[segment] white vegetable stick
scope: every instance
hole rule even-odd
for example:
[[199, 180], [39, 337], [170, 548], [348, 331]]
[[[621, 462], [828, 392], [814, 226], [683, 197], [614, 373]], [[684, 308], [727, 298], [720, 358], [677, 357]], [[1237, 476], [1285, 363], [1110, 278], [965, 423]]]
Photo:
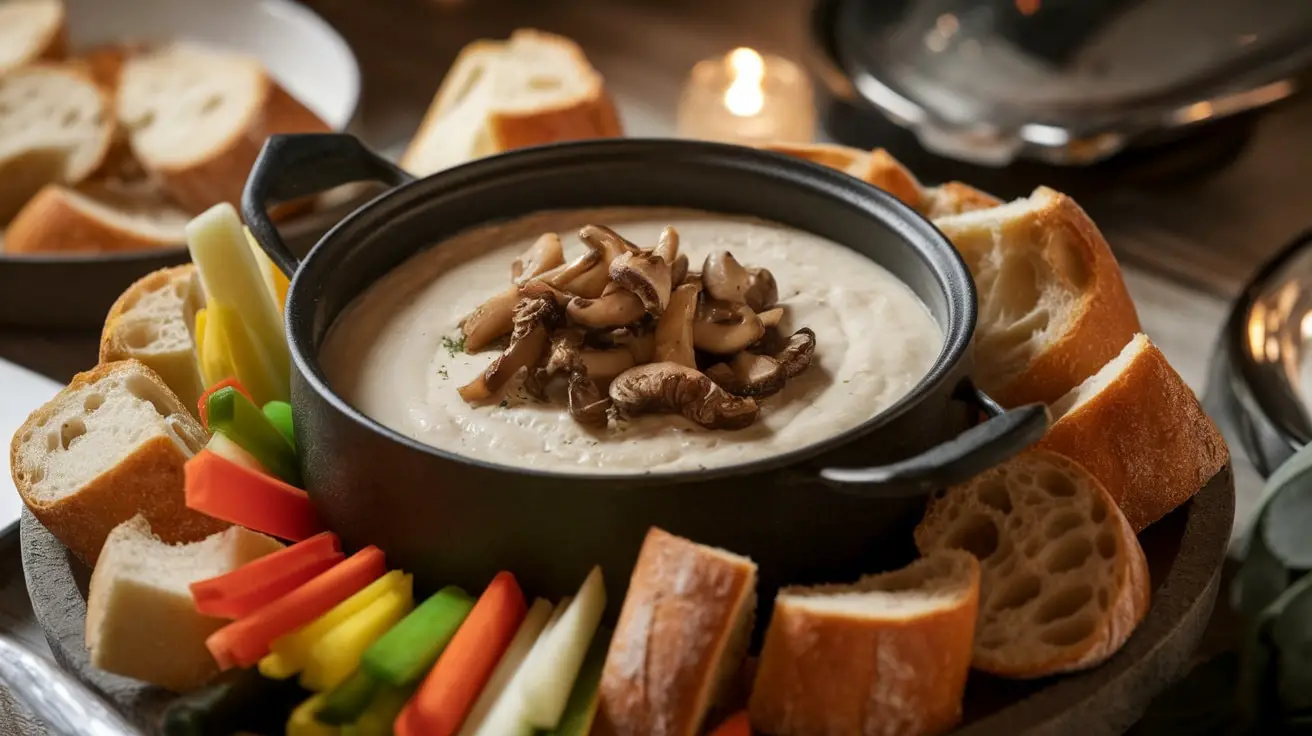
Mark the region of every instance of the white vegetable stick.
[[289, 394], [290, 370], [290, 356], [279, 313], [255, 257], [250, 248], [240, 219], [231, 205], [225, 203], [216, 205], [190, 221], [186, 227], [188, 246], [193, 261], [196, 265], [207, 297], [236, 309], [276, 384], [281, 398], [285, 401]]
[[221, 432], [215, 430], [206, 446], [208, 450], [230, 461], [248, 468], [257, 472], [266, 474], [270, 472], [256, 459], [245, 450]]
[[548, 730], [557, 728], [590, 643], [598, 628], [605, 606], [606, 598], [600, 566], [593, 568], [574, 599], [555, 625], [543, 634], [540, 646], [536, 646], [523, 666], [524, 675], [522, 690], [528, 723], [536, 728]]
[[553, 608], [547, 599], [538, 598], [531, 605], [524, 619], [463, 724], [457, 736], [473, 736], [479, 733], [493, 707], [503, 695], [515, 674], [536, 643], [552, 616]]
[[[502, 690], [490, 709], [473, 730], [463, 729], [458, 736], [532, 736], [534, 729], [527, 721], [522, 693], [523, 665], [542, 644], [547, 633], [551, 631], [570, 604], [572, 598], [566, 597], [555, 607], [530, 650], [516, 668], [510, 680]], [[473, 721], [472, 717], [466, 720], [467, 724]]]

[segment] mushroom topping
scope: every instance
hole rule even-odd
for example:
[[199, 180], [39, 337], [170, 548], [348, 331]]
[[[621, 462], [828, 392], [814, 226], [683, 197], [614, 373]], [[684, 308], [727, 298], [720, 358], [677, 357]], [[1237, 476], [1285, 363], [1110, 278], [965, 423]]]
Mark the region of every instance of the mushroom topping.
[[513, 326], [509, 345], [478, 378], [459, 389], [459, 393], [467, 402], [474, 403], [490, 399], [503, 389], [521, 369], [534, 367], [541, 360], [548, 346], [551, 331], [561, 320], [561, 310], [552, 295], [548, 292], [526, 288], [524, 294], [514, 309]]
[[600, 297], [595, 299], [576, 297], [570, 300], [566, 309], [568, 316], [574, 323], [592, 328], [603, 328], [620, 327], [640, 321], [645, 313], [644, 303], [634, 293], [612, 282], [605, 289]]
[[815, 333], [809, 328], [802, 328], [793, 334], [789, 339], [784, 349], [774, 355], [774, 359], [782, 365], [787, 378], [791, 379], [806, 370], [810, 365], [817, 341]]
[[669, 362], [642, 365], [625, 371], [612, 382], [609, 389], [610, 398], [617, 411], [624, 416], [661, 413], [677, 413], [702, 426], [712, 429], [741, 429], [754, 422], [760, 410], [754, 399], [733, 396], [696, 369]]
[[579, 353], [581, 365], [586, 369], [587, 375], [596, 380], [603, 383], [612, 379], [635, 365], [636, 361], [632, 353], [628, 349], [621, 347], [602, 350], [594, 350], [584, 349]]
[[564, 259], [561, 241], [558, 235], [554, 233], [545, 233], [528, 250], [512, 263], [512, 281], [517, 285], [521, 285], [547, 272], [564, 264]]
[[608, 423], [609, 410], [612, 404], [611, 399], [599, 389], [595, 381], [583, 371], [577, 371], [570, 374], [567, 394], [569, 413], [575, 420], [587, 426], [602, 427]]
[[679, 255], [680, 240], [677, 232], [673, 227], [667, 226], [662, 231], [657, 244], [653, 250], [654, 254], [660, 257], [668, 264], [673, 266]]
[[707, 293], [711, 298], [736, 304], [745, 303], [745, 297], [750, 285], [750, 277], [748, 271], [727, 251], [717, 251], [710, 254], [703, 263], [702, 278]]
[[787, 378], [782, 365], [772, 357], [743, 351], [736, 356], [730, 362], [717, 364], [707, 370], [706, 375], [727, 391], [735, 395], [763, 398], [782, 390]]
[[694, 321], [697, 309], [698, 296], [701, 290], [701, 284], [697, 282], [681, 284], [672, 294], [668, 307], [657, 322], [653, 359], [657, 362], [670, 362], [691, 368], [696, 368], [694, 349]]
[[632, 355], [636, 364], [640, 364], [652, 362], [655, 351], [655, 338], [654, 334], [648, 332], [632, 336], [626, 347]]
[[625, 253], [637, 253], [641, 250], [635, 245], [625, 239], [613, 230], [604, 226], [586, 225], [580, 229], [578, 236], [583, 243], [592, 250], [601, 253], [607, 265]]
[[519, 299], [519, 289], [513, 287], [496, 295], [479, 306], [459, 324], [464, 340], [464, 350], [472, 355], [512, 330], [515, 305]]
[[782, 319], [784, 312], [783, 307], [777, 307], [772, 309], [758, 313], [758, 317], [765, 328], [770, 329], [778, 326]]
[[745, 302], [759, 313], [772, 307], [777, 303], [778, 297], [777, 285], [771, 272], [763, 268], [752, 268], [748, 270], [749, 280], [749, 286], [745, 295]]
[[752, 309], [744, 304], [731, 306], [714, 302], [706, 302], [697, 311], [693, 326], [693, 344], [698, 350], [717, 355], [733, 355], [756, 343], [765, 335], [765, 327]]
[[[689, 275], [689, 260], [686, 254], [679, 254], [671, 263], [671, 282], [672, 286], [676, 287], [685, 281]], [[699, 273], [696, 280], [700, 280]]]
[[609, 275], [614, 282], [637, 295], [641, 300], [647, 312], [659, 317], [668, 305], [671, 293], [671, 266], [656, 254], [645, 252], [628, 252], [613, 261], [610, 266]]

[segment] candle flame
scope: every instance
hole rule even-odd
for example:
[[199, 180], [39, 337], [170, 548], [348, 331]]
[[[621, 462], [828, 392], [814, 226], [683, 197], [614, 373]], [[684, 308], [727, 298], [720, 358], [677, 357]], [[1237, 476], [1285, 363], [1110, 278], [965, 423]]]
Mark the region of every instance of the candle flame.
[[732, 80], [723, 97], [725, 107], [735, 116], [748, 117], [759, 114], [764, 106], [764, 93], [762, 85], [764, 74], [764, 60], [760, 54], [752, 49], [743, 47], [733, 50], [728, 57], [728, 63], [733, 75]]

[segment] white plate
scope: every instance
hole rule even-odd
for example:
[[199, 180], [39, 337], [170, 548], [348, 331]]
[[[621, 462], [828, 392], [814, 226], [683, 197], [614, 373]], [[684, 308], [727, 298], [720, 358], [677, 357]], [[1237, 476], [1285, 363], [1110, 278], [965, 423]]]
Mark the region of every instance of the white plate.
[[[0, 358], [0, 447], [7, 449], [12, 437], [30, 413], [54, 396], [62, 388], [58, 383]], [[22, 507], [22, 502], [12, 482], [12, 472], [4, 472], [0, 477], [0, 538], [15, 531]]]
[[75, 50], [112, 42], [185, 40], [229, 48], [259, 57], [276, 80], [334, 129], [343, 130], [353, 118], [360, 94], [360, 70], [348, 43], [325, 21], [309, 9], [291, 0], [66, 0], [70, 45]]

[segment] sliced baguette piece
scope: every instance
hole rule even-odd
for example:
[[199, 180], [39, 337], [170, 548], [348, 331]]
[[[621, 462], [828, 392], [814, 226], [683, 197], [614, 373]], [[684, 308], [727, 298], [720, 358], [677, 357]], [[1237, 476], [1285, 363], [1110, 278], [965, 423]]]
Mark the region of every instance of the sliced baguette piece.
[[947, 732], [960, 721], [967, 674], [970, 668], [979, 596], [980, 566], [969, 553], [943, 549], [900, 570], [862, 578], [854, 584], [784, 588], [776, 598], [748, 707], [754, 729], [778, 736], [846, 734], [865, 736], [925, 736]]
[[869, 151], [840, 145], [817, 143], [772, 143], [762, 146], [765, 150], [797, 157], [847, 173], [891, 194], [909, 206], [920, 210], [924, 196], [924, 190], [913, 174], [882, 147]]
[[205, 294], [194, 264], [186, 265], [154, 271], [134, 283], [112, 304], [101, 334], [99, 360], [103, 363], [132, 359], [138, 360], [155, 372], [193, 416], [198, 416], [198, 401], [205, 388], [202, 377], [193, 332], [196, 312], [205, 306]]
[[9, 0], [0, 3], [0, 74], [40, 61], [56, 61], [64, 57], [67, 45], [66, 11], [62, 0]]
[[921, 206], [922, 214], [932, 220], [943, 217], [999, 206], [1003, 204], [1002, 200], [992, 195], [960, 182], [952, 181], [925, 190]]
[[1033, 449], [958, 486], [936, 494], [915, 534], [916, 544], [925, 555], [946, 549], [964, 549], [981, 561], [981, 592], [973, 665], [980, 670], [1007, 677], [1033, 678], [1090, 668], [1104, 661], [1122, 646], [1148, 610], [1151, 593], [1147, 562], [1133, 530], [1099, 480], [1072, 460], [1049, 452]]
[[152, 533], [149, 522], [139, 514], [114, 528], [109, 534], [90, 580], [87, 602], [86, 637], [91, 663], [100, 669], [147, 682], [181, 694], [205, 684], [217, 674], [218, 667], [205, 645], [205, 638], [228, 622], [197, 613], [189, 587], [191, 583], [223, 575], [283, 547], [279, 542], [267, 536], [235, 526], [196, 542], [173, 547]]
[[1188, 500], [1230, 461], [1227, 444], [1193, 392], [1146, 335], [1136, 334], [1115, 359], [1051, 406], [1053, 424], [1038, 446], [1074, 459], [1101, 481], [1137, 533]]
[[530, 29], [516, 30], [507, 41], [478, 40], [465, 47], [454, 62], [401, 160], [401, 166], [416, 176], [424, 176], [477, 158], [513, 149], [556, 142], [623, 135], [620, 122], [603, 80], [576, 43], [567, 38]]
[[183, 464], [208, 441], [205, 431], [154, 372], [135, 359], [104, 364], [74, 377], [73, 381], [50, 401], [32, 413], [12, 438], [10, 458], [14, 484], [28, 509], [81, 560], [93, 565], [110, 530], [139, 513], [144, 515], [161, 538], [170, 543], [198, 541], [229, 526], [185, 507]]
[[1012, 407], [1035, 402], [1052, 403], [1115, 357], [1139, 328], [1138, 317], [1115, 258], [1097, 227], [1070, 197], [1041, 186], [1031, 196], [1000, 206], [937, 219], [934, 224], [949, 238], [962, 255], [976, 280], [980, 308], [975, 345], [975, 382], [1003, 406]]
[[198, 213], [220, 202], [238, 203], [248, 174], [267, 136], [280, 133], [326, 132], [329, 127], [272, 80], [261, 63], [252, 57], [189, 43], [174, 43], [128, 59], [120, 73], [117, 116], [127, 130], [133, 154], [149, 172], [159, 177], [168, 194], [189, 212]]
[[104, 181], [75, 189], [56, 184], [46, 185], [16, 214], [7, 231], [5, 246], [6, 252], [32, 254], [131, 252], [181, 246], [185, 243], [185, 226], [189, 219], [188, 214], [160, 196], [152, 188], [116, 186]]
[[115, 126], [110, 98], [83, 69], [38, 65], [25, 67], [0, 76], [0, 225], [6, 224], [44, 185], [51, 183], [75, 184], [84, 180], [99, 168], [106, 159], [114, 136]]
[[707, 714], [729, 688], [745, 654], [755, 612], [757, 568], [751, 560], [652, 528], [644, 540], [604, 665], [598, 692], [597, 726], [600, 732], [620, 736], [663, 734], [667, 736], [694, 736], [700, 733]]

